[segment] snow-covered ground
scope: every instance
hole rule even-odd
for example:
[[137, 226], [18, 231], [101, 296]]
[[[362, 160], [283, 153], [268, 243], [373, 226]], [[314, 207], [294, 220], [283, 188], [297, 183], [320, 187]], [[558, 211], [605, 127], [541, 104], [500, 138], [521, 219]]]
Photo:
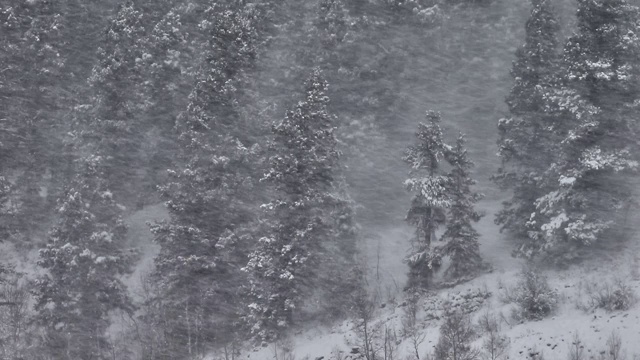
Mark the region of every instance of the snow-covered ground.
[[[585, 309], [589, 297], [587, 289], [589, 285], [594, 286], [612, 285], [617, 278], [625, 281], [635, 293], [639, 294], [640, 280], [637, 261], [633, 250], [619, 256], [617, 261], [604, 261], [597, 265], [578, 265], [565, 270], [545, 272], [551, 286], [558, 293], [559, 305], [555, 312], [542, 320], [519, 322], [510, 316], [515, 305], [505, 301], [505, 290], [513, 287], [518, 282], [520, 269], [514, 268], [510, 270], [498, 270], [484, 274], [469, 282], [422, 297], [419, 303], [418, 328], [424, 339], [419, 348], [421, 359], [431, 352], [438, 341], [442, 312], [442, 304], [446, 301], [454, 306], [462, 307], [469, 310], [475, 323], [487, 312], [494, 314], [500, 320], [501, 334], [509, 338], [508, 359], [524, 359], [533, 358], [532, 354], [543, 354], [545, 359], [567, 359], [575, 334], [579, 336], [584, 353], [584, 359], [597, 358], [606, 348], [608, 339], [614, 331], [620, 336], [624, 352], [630, 360], [640, 351], [640, 304], [633, 306], [629, 310], [608, 312], [603, 309]], [[331, 359], [335, 352], [342, 352], [343, 358], [359, 358], [351, 353], [353, 348], [361, 346], [353, 321], [348, 320], [329, 328], [317, 327], [299, 332], [280, 344], [274, 344], [247, 350], [242, 358], [262, 360], [276, 359], [275, 351], [282, 360], [286, 354], [293, 355], [295, 359]], [[394, 359], [415, 359], [410, 339], [404, 338], [402, 320], [407, 307], [404, 293], [400, 293], [394, 302], [388, 302], [378, 308], [371, 328], [388, 329], [396, 334], [397, 340], [397, 351]], [[479, 335], [473, 345], [480, 348], [485, 337]], [[285, 348], [291, 348], [287, 354]]]

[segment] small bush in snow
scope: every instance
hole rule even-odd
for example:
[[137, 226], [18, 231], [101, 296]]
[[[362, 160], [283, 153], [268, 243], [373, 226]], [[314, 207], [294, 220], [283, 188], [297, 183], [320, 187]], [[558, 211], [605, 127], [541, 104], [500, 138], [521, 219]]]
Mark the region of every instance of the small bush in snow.
[[591, 284], [587, 285], [586, 293], [589, 299], [589, 307], [585, 310], [591, 310], [597, 308], [601, 308], [610, 311], [621, 311], [628, 310], [636, 301], [636, 294], [626, 281], [619, 279], [615, 279], [612, 285], [609, 281], [603, 285]]
[[520, 275], [520, 280], [516, 286], [508, 292], [506, 296], [508, 300], [517, 304], [519, 308], [517, 312], [518, 316], [527, 320], [539, 320], [547, 316], [553, 312], [557, 306], [558, 300], [558, 296], [556, 291], [551, 289], [546, 278], [538, 270], [531, 268], [524, 268]]

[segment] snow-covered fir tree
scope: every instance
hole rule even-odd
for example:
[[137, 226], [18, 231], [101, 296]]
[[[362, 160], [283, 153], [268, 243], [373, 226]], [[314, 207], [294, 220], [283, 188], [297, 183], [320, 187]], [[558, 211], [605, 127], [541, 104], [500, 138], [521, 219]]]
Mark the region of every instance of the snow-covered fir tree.
[[104, 165], [112, 168], [104, 174], [109, 177], [109, 181], [115, 194], [126, 198], [125, 204], [130, 206], [137, 193], [139, 160], [140, 140], [143, 125], [139, 115], [144, 102], [140, 94], [142, 80], [139, 63], [143, 57], [139, 40], [144, 37], [143, 15], [134, 5], [132, 1], [126, 1], [118, 5], [116, 16], [110, 21], [102, 43], [98, 51], [98, 64], [94, 66], [89, 81], [92, 91], [90, 103], [87, 107], [80, 107], [76, 116], [80, 127], [84, 130], [75, 134], [89, 143], [99, 143], [109, 154], [103, 159]]
[[268, 171], [263, 179], [273, 185], [276, 191], [275, 198], [261, 207], [265, 210], [264, 236], [259, 239], [255, 251], [251, 253], [245, 270], [250, 274], [251, 284], [250, 295], [253, 302], [249, 306], [248, 320], [255, 335], [263, 339], [273, 339], [283, 330], [294, 323], [296, 317], [302, 310], [303, 301], [318, 287], [324, 286], [321, 274], [326, 274], [336, 262], [333, 256], [345, 256], [335, 250], [345, 245], [338, 243], [352, 236], [353, 223], [349, 200], [340, 189], [339, 156], [335, 134], [335, 117], [327, 111], [328, 98], [326, 94], [328, 85], [317, 67], [305, 84], [305, 98], [288, 111], [284, 119], [273, 126], [275, 141]]
[[261, 15], [257, 9], [249, 5], [226, 6], [214, 5], [206, 10], [207, 20], [204, 24], [210, 36], [206, 63], [199, 74], [186, 111], [179, 116], [176, 126], [179, 149], [175, 164], [169, 173], [169, 181], [160, 188], [170, 213], [170, 220], [152, 225], [152, 230], [161, 249], [155, 260], [156, 270], [154, 276], [160, 286], [160, 300], [164, 305], [164, 316], [171, 324], [171, 330], [168, 334], [168, 352], [173, 356], [204, 355], [209, 345], [230, 341], [241, 301], [238, 294], [244, 273], [238, 269], [246, 263], [245, 250], [253, 214], [256, 191], [254, 187], [259, 175], [255, 174], [257, 146], [250, 145], [249, 133], [239, 105], [247, 79], [247, 71], [251, 68], [258, 49], [259, 34], [256, 29]]
[[498, 125], [499, 133], [498, 147], [502, 165], [493, 179], [502, 189], [512, 191], [512, 197], [503, 203], [503, 209], [497, 214], [495, 222], [519, 241], [527, 241], [529, 228], [528, 223], [530, 216], [535, 210], [535, 200], [545, 192], [546, 183], [544, 175], [551, 163], [558, 143], [561, 138], [554, 133], [558, 132], [555, 115], [547, 107], [547, 97], [558, 83], [559, 56], [558, 45], [559, 24], [551, 0], [533, 0], [531, 14], [526, 24], [526, 35], [525, 44], [516, 51], [516, 56], [511, 73], [514, 80], [514, 84], [506, 100], [510, 111], [510, 116], [500, 120]]
[[135, 156], [133, 106], [133, 99], [127, 96], [124, 89], [131, 90], [135, 81], [134, 41], [141, 33], [139, 22], [141, 16], [129, 2], [118, 6], [117, 15], [109, 23], [103, 48], [99, 52], [100, 64], [96, 66], [90, 81], [94, 89], [89, 105], [77, 107], [73, 131], [68, 138], [77, 157], [59, 201], [57, 223], [51, 231], [45, 247], [40, 252], [39, 264], [47, 273], [38, 280], [35, 291], [37, 319], [47, 333], [44, 345], [54, 358], [103, 359], [112, 350], [106, 332], [110, 322], [110, 314], [117, 310], [132, 314], [133, 308], [127, 290], [121, 282], [122, 276], [130, 272], [134, 254], [125, 250], [127, 238], [123, 217], [126, 207], [115, 200], [129, 194], [118, 191], [128, 187], [131, 177], [119, 176], [130, 172]]
[[[143, 190], [140, 194], [136, 205], [139, 207], [157, 200], [156, 186], [166, 181], [167, 169], [172, 166], [172, 157], [177, 151], [177, 139], [174, 132], [176, 118], [188, 105], [189, 94], [194, 84], [198, 61], [202, 57], [193, 44], [196, 31], [193, 17], [194, 7], [184, 4], [169, 8], [163, 15], [157, 14], [171, 5], [149, 2], [147, 6], [153, 18], [157, 19], [144, 39], [140, 39], [142, 56], [139, 62], [142, 76], [145, 80], [142, 84], [145, 102], [144, 112], [140, 114], [144, 138], [149, 145], [141, 151], [142, 162], [151, 165], [144, 176], [142, 183]], [[144, 20], [149, 20], [146, 15]]]
[[343, 0], [320, 0], [318, 15], [315, 26], [321, 33], [320, 39], [327, 49], [331, 49], [335, 46], [343, 41], [348, 31], [348, 21], [347, 12], [344, 5]]
[[45, 331], [44, 351], [54, 358], [93, 359], [106, 359], [111, 347], [106, 332], [110, 323], [109, 314], [117, 310], [132, 314], [133, 307], [126, 288], [121, 281], [122, 275], [129, 273], [135, 253], [125, 250], [126, 240], [126, 228], [122, 215], [122, 205], [117, 204], [105, 180], [108, 167], [104, 166], [103, 157], [99, 155], [90, 155], [78, 161], [77, 174], [59, 201], [59, 220], [51, 232], [46, 245], [40, 252], [39, 266], [46, 270], [46, 274], [37, 280], [34, 288], [36, 319]]
[[437, 239], [436, 230], [445, 223], [447, 210], [451, 204], [451, 199], [447, 191], [450, 179], [446, 175], [442, 167], [445, 155], [451, 148], [444, 143], [442, 131], [440, 124], [441, 118], [439, 113], [429, 111], [426, 115], [427, 121], [419, 124], [416, 135], [418, 142], [410, 147], [405, 151], [404, 161], [411, 167], [410, 176], [405, 182], [406, 189], [413, 194], [410, 206], [406, 216], [406, 221], [416, 228], [412, 251], [407, 260], [410, 268], [409, 279], [409, 286], [427, 287], [434, 272], [441, 264], [441, 255], [431, 248]]
[[481, 219], [481, 215], [475, 209], [475, 205], [484, 195], [473, 191], [471, 187], [477, 183], [471, 176], [471, 170], [474, 165], [470, 159], [465, 145], [466, 141], [464, 134], [459, 134], [454, 147], [444, 155], [452, 168], [448, 174], [448, 186], [447, 190], [450, 200], [447, 216], [446, 229], [441, 239], [444, 243], [441, 247], [441, 253], [450, 257], [451, 263], [444, 273], [450, 277], [456, 279], [472, 275], [483, 268], [483, 262], [479, 252], [479, 234], [472, 225]]
[[55, 192], [50, 190], [51, 196], [41, 196], [40, 189], [51, 185], [44, 178], [46, 173], [56, 178], [61, 169], [52, 165], [61, 159], [59, 132], [55, 131], [61, 126], [55, 113], [66, 94], [54, 90], [65, 62], [59, 52], [63, 42], [61, 35], [61, 5], [57, 2], [29, 2], [8, 0], [0, 4], [0, 77], [0, 117], [2, 124], [0, 131], [0, 169], [7, 179], [11, 179], [12, 205], [14, 213], [14, 226], [21, 228], [21, 236], [13, 236], [12, 240], [31, 241], [37, 236], [42, 236], [55, 202]]
[[531, 254], [542, 252], [567, 258], [577, 257], [581, 248], [607, 238], [609, 242], [625, 239], [624, 223], [630, 207], [636, 196], [630, 181], [638, 171], [638, 149], [637, 145], [639, 104], [637, 100], [639, 93], [638, 77], [640, 66], [638, 8], [623, 0], [608, 1], [580, 0], [578, 4], [578, 30], [569, 39], [564, 50], [564, 87], [549, 96], [549, 106], [562, 114], [567, 127], [558, 156], [550, 167], [547, 177], [553, 180], [553, 187], [536, 201], [536, 210], [530, 217]]
[[22, 235], [20, 229], [16, 226], [15, 221], [16, 212], [15, 207], [11, 202], [12, 188], [11, 182], [7, 180], [5, 176], [0, 176], [0, 203], [4, 204], [0, 211], [0, 238], [4, 241], [14, 238], [18, 238]]

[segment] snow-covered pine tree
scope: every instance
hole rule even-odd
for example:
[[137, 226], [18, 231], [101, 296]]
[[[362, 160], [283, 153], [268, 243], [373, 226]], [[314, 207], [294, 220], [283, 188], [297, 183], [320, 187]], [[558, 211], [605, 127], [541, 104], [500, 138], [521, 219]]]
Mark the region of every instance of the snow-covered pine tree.
[[338, 44], [342, 42], [348, 31], [348, 23], [347, 12], [344, 5], [343, 0], [320, 0], [318, 15], [315, 26], [321, 33], [320, 40], [327, 50], [332, 49]]
[[[172, 8], [166, 3], [150, 1], [145, 6], [152, 15], [151, 20], [156, 20], [155, 24], [151, 24], [146, 37], [140, 41], [142, 49], [142, 58], [139, 64], [141, 68], [141, 75], [145, 80], [142, 84], [145, 101], [145, 109], [141, 115], [145, 142], [149, 147], [141, 151], [142, 163], [150, 164], [143, 180], [143, 189], [136, 205], [140, 207], [155, 200], [156, 186], [166, 181], [166, 169], [171, 168], [173, 154], [177, 153], [177, 139], [174, 132], [176, 118], [188, 105], [189, 94], [192, 89], [197, 71], [197, 65], [202, 56], [193, 44], [195, 36], [199, 32], [194, 29], [196, 22], [193, 15], [198, 9], [192, 4], [181, 4]], [[145, 22], [150, 20], [145, 12]]]
[[433, 250], [432, 245], [436, 240], [436, 230], [445, 223], [446, 215], [446, 210], [451, 204], [451, 200], [447, 191], [449, 184], [449, 179], [443, 171], [441, 167], [445, 155], [451, 148], [443, 142], [443, 136], [440, 124], [440, 114], [429, 110], [426, 115], [427, 121], [419, 124], [416, 134], [418, 142], [405, 151], [404, 161], [411, 167], [410, 176], [405, 182], [406, 189], [414, 195], [405, 220], [416, 228], [411, 254], [406, 258], [410, 268], [409, 281], [409, 287], [428, 287], [433, 272], [441, 265], [441, 255]]
[[178, 117], [176, 129], [179, 150], [167, 183], [159, 188], [170, 212], [170, 220], [152, 225], [155, 241], [162, 247], [155, 260], [156, 269], [154, 277], [159, 285], [161, 294], [157, 300], [163, 303], [164, 316], [171, 329], [166, 333], [168, 352], [172, 357], [204, 355], [208, 346], [228, 342], [233, 335], [233, 323], [240, 308], [239, 288], [245, 284], [244, 273], [239, 270], [246, 262], [246, 251], [257, 191], [254, 186], [257, 180], [255, 156], [258, 147], [250, 145], [250, 131], [241, 110], [243, 92], [258, 49], [260, 35], [256, 30], [262, 15], [255, 7], [238, 2], [235, 6], [213, 5], [206, 10], [207, 20], [202, 23], [209, 35], [207, 58], [189, 98], [187, 110]]
[[[567, 79], [580, 94], [594, 105], [599, 107], [604, 111], [612, 111], [635, 100], [640, 87], [637, 81], [638, 46], [638, 7], [627, 0], [610, 0], [606, 2], [601, 2], [594, 0], [578, 0], [577, 16], [578, 20], [578, 30], [567, 42], [564, 53], [564, 59], [567, 69]], [[620, 133], [626, 129], [617, 129]], [[621, 120], [630, 121], [625, 118]]]
[[[19, 228], [22, 235], [13, 237], [17, 241], [31, 240], [44, 234], [45, 228], [41, 225], [49, 223], [48, 215], [53, 208], [56, 190], [50, 182], [43, 179], [46, 173], [55, 177], [61, 170], [53, 165], [62, 158], [58, 147], [61, 142], [56, 129], [59, 125], [56, 112], [66, 93], [52, 90], [56, 85], [64, 62], [59, 53], [61, 44], [61, 11], [59, 2], [29, 2], [9, 0], [0, 4], [0, 78], [0, 117], [2, 124], [0, 131], [0, 168], [6, 179], [11, 179], [12, 207], [14, 214], [14, 227]], [[41, 188], [47, 188], [47, 196], [42, 196]]]
[[105, 36], [98, 52], [98, 63], [93, 69], [89, 81], [92, 92], [89, 106], [76, 115], [79, 123], [78, 129], [84, 129], [76, 135], [83, 137], [85, 143], [99, 143], [106, 153], [103, 165], [111, 168], [104, 174], [117, 197], [123, 196], [126, 200], [125, 204], [130, 206], [139, 192], [140, 147], [142, 130], [139, 114], [144, 102], [141, 96], [141, 70], [138, 64], [142, 57], [141, 47], [139, 41], [145, 35], [142, 21], [143, 15], [134, 5], [132, 1], [125, 1], [118, 6], [116, 15], [110, 22], [105, 32]]
[[514, 85], [506, 100], [510, 111], [510, 116], [502, 119], [498, 122], [499, 136], [498, 145], [502, 166], [493, 179], [502, 189], [512, 191], [511, 198], [503, 203], [503, 209], [497, 214], [495, 222], [520, 241], [527, 241], [529, 228], [528, 223], [530, 216], [535, 210], [535, 200], [545, 192], [544, 174], [552, 161], [555, 148], [560, 139], [553, 134], [557, 131], [553, 115], [546, 107], [546, 96], [558, 82], [557, 75], [559, 64], [558, 41], [559, 24], [555, 16], [555, 12], [550, 0], [532, 0], [531, 15], [526, 24], [526, 37], [525, 44], [517, 50], [511, 73], [514, 80]]
[[632, 180], [638, 169], [638, 117], [640, 113], [639, 94], [640, 51], [638, 37], [640, 33], [638, 8], [623, 0], [606, 1], [580, 0], [578, 4], [578, 30], [568, 41], [564, 50], [565, 88], [549, 96], [549, 106], [562, 112], [567, 129], [558, 157], [550, 168], [548, 177], [553, 179], [553, 187], [536, 201], [536, 209], [529, 222], [535, 230], [530, 231], [534, 254], [541, 251], [567, 258], [579, 256], [579, 250], [607, 237], [609, 243], [625, 237], [624, 225], [629, 207], [636, 197]]
[[45, 155], [43, 150], [38, 148], [46, 145], [32, 139], [33, 135], [46, 129], [50, 124], [40, 122], [37, 112], [47, 111], [52, 112], [55, 108], [50, 94], [44, 93], [52, 87], [63, 61], [57, 52], [60, 40], [60, 9], [55, 3], [43, 2], [28, 2], [13, 0], [6, 0], [0, 6], [0, 65], [2, 69], [0, 76], [0, 117], [3, 121], [3, 126], [0, 132], [0, 144], [2, 151], [0, 159], [4, 163], [9, 160], [20, 163], [29, 162], [28, 154], [37, 150], [39, 156]]
[[59, 221], [51, 231], [46, 247], [40, 250], [39, 266], [46, 270], [46, 274], [36, 281], [34, 292], [36, 300], [36, 319], [46, 332], [43, 352], [55, 358], [92, 359], [106, 359], [110, 345], [105, 332], [110, 323], [109, 313], [119, 309], [130, 314], [134, 311], [126, 288], [121, 281], [122, 275], [129, 273], [134, 253], [123, 250], [126, 242], [126, 227], [121, 216], [122, 212], [121, 205], [117, 204], [105, 180], [106, 174], [102, 156], [89, 155], [79, 161], [76, 175], [59, 202]]
[[115, 191], [127, 188], [132, 177], [117, 176], [129, 173], [134, 163], [128, 162], [135, 157], [133, 108], [135, 101], [128, 94], [135, 86], [135, 40], [141, 33], [139, 23], [140, 15], [129, 2], [118, 6], [117, 16], [109, 23], [104, 46], [99, 53], [100, 62], [90, 80], [94, 91], [89, 105], [77, 107], [75, 126], [70, 141], [77, 157], [72, 173], [59, 200], [58, 221], [50, 233], [46, 246], [40, 252], [39, 266], [46, 270], [46, 274], [37, 281], [36, 300], [37, 319], [46, 331], [45, 351], [55, 358], [104, 359], [110, 349], [106, 331], [110, 323], [110, 314], [117, 309], [132, 314], [133, 308], [126, 289], [119, 279], [129, 272], [135, 255], [124, 250], [126, 243], [126, 227], [122, 218], [125, 207], [113, 200], [126, 193]]
[[444, 243], [441, 247], [441, 253], [450, 257], [451, 263], [444, 274], [455, 279], [473, 275], [483, 267], [483, 262], [479, 252], [478, 233], [472, 224], [480, 220], [481, 216], [475, 209], [475, 204], [484, 196], [470, 189], [476, 183], [471, 176], [471, 169], [474, 165], [467, 153], [465, 136], [461, 133], [456, 140], [456, 145], [444, 155], [452, 168], [448, 175], [448, 185], [447, 190], [450, 200], [446, 225], [446, 229], [441, 239]]
[[328, 85], [317, 67], [305, 84], [305, 98], [288, 111], [284, 119], [273, 126], [275, 141], [273, 148], [274, 154], [270, 159], [271, 167], [265, 175], [264, 180], [274, 185], [277, 195], [272, 201], [262, 206], [265, 211], [265, 235], [258, 240], [257, 247], [250, 257], [245, 270], [250, 274], [252, 302], [249, 306], [248, 320], [255, 335], [263, 339], [273, 339], [284, 329], [294, 323], [294, 315], [301, 313], [302, 300], [308, 298], [316, 286], [323, 287], [321, 273], [328, 273], [335, 260], [331, 258], [337, 255], [335, 249], [340, 247], [339, 242], [352, 235], [353, 224], [349, 201], [340, 190], [339, 153], [335, 136], [335, 117], [327, 111], [328, 98], [326, 94]]
[[0, 211], [0, 240], [5, 241], [12, 238], [19, 237], [22, 235], [19, 228], [16, 227], [15, 222], [16, 213], [15, 206], [11, 203], [12, 187], [11, 182], [6, 179], [5, 176], [0, 176], [0, 203], [4, 204]]

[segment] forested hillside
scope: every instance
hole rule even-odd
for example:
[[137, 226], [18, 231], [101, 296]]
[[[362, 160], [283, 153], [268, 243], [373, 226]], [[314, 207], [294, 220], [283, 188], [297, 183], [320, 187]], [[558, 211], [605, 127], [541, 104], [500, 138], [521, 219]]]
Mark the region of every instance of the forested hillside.
[[[0, 10], [0, 359], [236, 359], [250, 357], [253, 349], [272, 348], [275, 359], [293, 359], [287, 341], [304, 331], [351, 324], [351, 359], [504, 359], [510, 354], [499, 327], [548, 319], [571, 300], [579, 310], [628, 311], [637, 296], [622, 276], [611, 285], [586, 284], [587, 304], [580, 299], [583, 290], [564, 296], [546, 282], [572, 287], [571, 280], [555, 281], [554, 275], [613, 263], [636, 266], [640, 113], [640, 3], [636, 0], [157, 0], [95, 1], [2, 0]], [[469, 316], [489, 305], [495, 292], [515, 308], [511, 315]], [[487, 274], [516, 272], [525, 265], [514, 288]], [[387, 305], [404, 311], [397, 330], [384, 318]], [[469, 286], [465, 299], [441, 300], [455, 286]], [[621, 359], [610, 348], [622, 339], [613, 333], [600, 359]], [[437, 323], [438, 341], [426, 347], [430, 326]], [[501, 282], [472, 292], [479, 279]], [[571, 360], [587, 359], [576, 344]]]

